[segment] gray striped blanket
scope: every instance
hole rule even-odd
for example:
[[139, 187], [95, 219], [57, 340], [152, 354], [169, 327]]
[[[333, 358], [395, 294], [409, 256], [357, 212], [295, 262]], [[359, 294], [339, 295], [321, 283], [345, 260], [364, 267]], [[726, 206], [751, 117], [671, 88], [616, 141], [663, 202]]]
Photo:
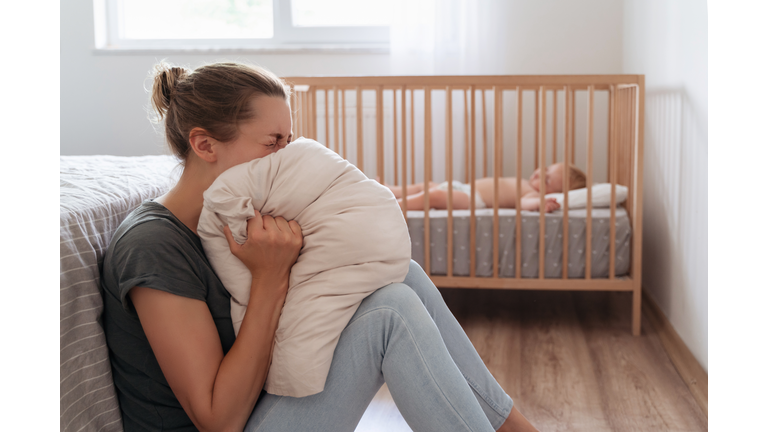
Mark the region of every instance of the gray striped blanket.
[[175, 182], [180, 169], [174, 170], [179, 164], [170, 156], [121, 157], [117, 156], [60, 156], [60, 430], [68, 432], [97, 431], [122, 431], [121, 415], [113, 382], [107, 347], [100, 319], [103, 307], [99, 276], [101, 261], [115, 231], [124, 218], [145, 199], [156, 197], [166, 192]]

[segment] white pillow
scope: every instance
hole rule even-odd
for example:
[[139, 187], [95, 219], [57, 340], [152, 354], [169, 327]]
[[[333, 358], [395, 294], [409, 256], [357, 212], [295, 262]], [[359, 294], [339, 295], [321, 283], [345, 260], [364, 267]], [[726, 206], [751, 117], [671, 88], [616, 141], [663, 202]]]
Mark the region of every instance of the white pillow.
[[404, 280], [409, 268], [411, 249], [408, 228], [398, 203], [390, 190], [371, 179], [349, 162], [316, 141], [300, 138], [273, 154], [233, 167], [221, 174], [204, 194], [204, 206], [197, 229], [207, 257], [224, 286], [232, 295], [230, 304], [234, 330], [238, 334], [250, 298], [251, 274], [242, 262], [232, 254], [223, 232], [224, 224], [229, 226], [236, 241], [242, 244], [247, 238], [247, 221], [257, 209], [262, 215], [282, 216], [287, 220], [296, 220], [302, 229], [304, 243], [297, 261], [291, 269], [288, 292], [275, 335], [271, 365], [263, 388], [269, 393], [295, 397], [304, 397], [323, 391], [335, 348], [342, 332], [364, 298], [382, 286]]
[[[593, 208], [605, 208], [610, 207], [611, 199], [611, 183], [600, 183], [592, 185], [592, 204]], [[569, 209], [582, 208], [586, 208], [587, 202], [587, 188], [582, 188], [569, 191]], [[628, 189], [626, 186], [616, 184], [616, 205], [621, 204], [627, 199]], [[555, 198], [562, 208], [564, 204], [564, 193], [546, 194], [546, 198]]]

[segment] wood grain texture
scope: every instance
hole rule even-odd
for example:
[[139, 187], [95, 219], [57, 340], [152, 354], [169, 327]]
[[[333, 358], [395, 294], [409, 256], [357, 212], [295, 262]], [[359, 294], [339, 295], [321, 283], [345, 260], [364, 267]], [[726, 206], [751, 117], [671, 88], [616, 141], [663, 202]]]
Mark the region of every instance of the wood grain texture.
[[[518, 409], [542, 431], [707, 431], [706, 414], [673, 364], [656, 329], [644, 319], [641, 337], [633, 337], [629, 331], [631, 325], [626, 315], [632, 300], [632, 293], [589, 292], [504, 291], [472, 289], [441, 289], [443, 296], [492, 374], [513, 399]], [[377, 394], [356, 431], [410, 431], [385, 388]]]
[[704, 413], [708, 417], [708, 375], [685, 344], [654, 300], [643, 292], [643, 311], [646, 315], [653, 329], [657, 334], [669, 357]]

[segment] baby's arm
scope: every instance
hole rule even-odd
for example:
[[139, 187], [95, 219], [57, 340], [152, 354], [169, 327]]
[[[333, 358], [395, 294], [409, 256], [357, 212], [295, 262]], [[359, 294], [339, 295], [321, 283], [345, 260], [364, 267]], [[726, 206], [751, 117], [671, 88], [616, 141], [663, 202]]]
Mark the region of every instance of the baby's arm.
[[[524, 195], [521, 199], [521, 206], [522, 210], [533, 211], [539, 211], [540, 205], [540, 194], [537, 190]], [[560, 208], [560, 206], [557, 202], [555, 198], [545, 198], [545, 210], [547, 213], [551, 212]]]

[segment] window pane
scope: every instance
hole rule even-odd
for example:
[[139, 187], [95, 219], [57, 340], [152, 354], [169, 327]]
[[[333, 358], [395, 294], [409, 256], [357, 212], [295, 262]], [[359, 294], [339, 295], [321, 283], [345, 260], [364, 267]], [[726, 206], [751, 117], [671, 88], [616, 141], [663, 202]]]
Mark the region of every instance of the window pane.
[[272, 0], [120, 0], [121, 18], [121, 37], [127, 39], [227, 39], [250, 38], [273, 38], [273, 21]]
[[388, 26], [390, 22], [390, 11], [391, 7], [387, 7], [388, 1], [364, 0], [291, 0], [293, 25], [298, 27], [333, 26]]

